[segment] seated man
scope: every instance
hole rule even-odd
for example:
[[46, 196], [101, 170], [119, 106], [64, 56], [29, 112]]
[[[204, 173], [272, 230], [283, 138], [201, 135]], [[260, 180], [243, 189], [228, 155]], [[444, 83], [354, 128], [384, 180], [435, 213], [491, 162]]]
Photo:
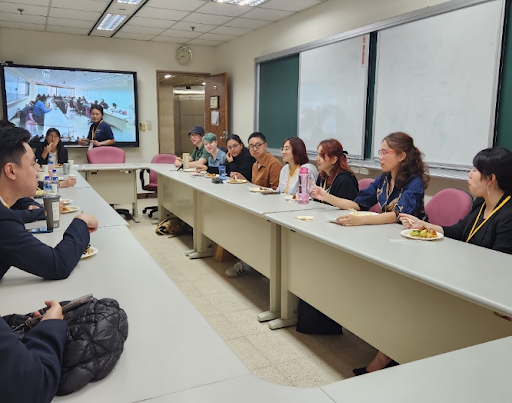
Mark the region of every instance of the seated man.
[[[199, 126], [195, 126], [189, 133], [189, 137], [194, 145], [195, 147], [193, 151], [190, 155], [190, 162], [189, 164], [190, 168], [198, 168], [196, 167], [207, 165], [208, 158], [210, 157], [210, 154], [205, 150], [203, 142], [203, 137], [205, 133], [203, 128]], [[181, 167], [183, 163], [182, 158], [177, 157], [175, 161], [175, 167]]]
[[[0, 318], [0, 379], [0, 391], [1, 401], [5, 403], [22, 402], [47, 403], [51, 401], [55, 395], [60, 381], [62, 360], [67, 334], [67, 322], [63, 320], [62, 308], [57, 301], [46, 301], [48, 309], [39, 323], [35, 325], [33, 329], [29, 331], [21, 341], [4, 320]], [[39, 312], [34, 312], [34, 316], [40, 316]]]
[[13, 266], [46, 279], [63, 279], [68, 277], [78, 262], [90, 241], [90, 233], [95, 231], [98, 226], [97, 218], [88, 214], [77, 215], [65, 232], [62, 241], [54, 248], [44, 244], [25, 230], [23, 220], [8, 207], [21, 198], [34, 196], [37, 188], [37, 169], [34, 154], [28, 143], [30, 135], [25, 129], [12, 127], [0, 128], [0, 278]]

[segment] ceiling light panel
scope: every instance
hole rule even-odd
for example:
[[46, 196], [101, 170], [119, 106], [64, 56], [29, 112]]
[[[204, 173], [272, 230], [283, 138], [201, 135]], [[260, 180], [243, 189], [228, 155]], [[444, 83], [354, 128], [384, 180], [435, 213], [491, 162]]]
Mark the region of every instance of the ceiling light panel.
[[117, 0], [118, 3], [126, 4], [137, 5], [143, 0]]
[[251, 7], [257, 6], [269, 0], [211, 0], [218, 3], [226, 3], [240, 5], [252, 6]]
[[101, 22], [97, 28], [98, 30], [113, 31], [128, 17], [126, 15], [108, 14], [107, 14], [103, 20]]

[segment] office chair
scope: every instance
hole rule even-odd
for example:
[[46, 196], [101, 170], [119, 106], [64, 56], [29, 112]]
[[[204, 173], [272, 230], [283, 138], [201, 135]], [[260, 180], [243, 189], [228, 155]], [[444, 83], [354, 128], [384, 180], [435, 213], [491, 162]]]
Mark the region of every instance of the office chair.
[[[140, 179], [143, 190], [150, 191], [156, 193], [157, 191], [157, 174], [151, 170], [145, 169], [141, 169], [140, 174]], [[174, 164], [177, 155], [171, 154], [159, 154], [152, 158], [151, 163], [168, 164]], [[145, 214], [149, 211], [148, 217], [152, 218], [153, 214], [158, 210], [158, 206], [150, 206], [143, 209], [142, 213]], [[144, 175], [145, 171], [149, 171], [149, 182], [146, 186], [144, 179]]]
[[471, 210], [473, 202], [471, 195], [463, 190], [452, 188], [446, 188], [435, 194], [425, 207], [425, 211], [429, 218], [430, 223], [443, 226], [450, 226], [456, 224], [461, 219], [465, 217]]
[[[370, 184], [374, 182], [374, 178], [363, 178], [358, 181], [359, 192], [360, 191], [367, 188]], [[371, 207], [369, 211], [374, 212], [380, 214], [381, 212], [380, 206], [377, 202], [375, 205]]]
[[[123, 163], [124, 163], [126, 158], [125, 151], [119, 148], [115, 147], [105, 146], [107, 147], [96, 147], [92, 149], [87, 151], [87, 158], [89, 163], [94, 164]], [[115, 209], [118, 213], [122, 215], [128, 220], [132, 220], [134, 218], [127, 209]], [[113, 208], [115, 206], [111, 205]]]

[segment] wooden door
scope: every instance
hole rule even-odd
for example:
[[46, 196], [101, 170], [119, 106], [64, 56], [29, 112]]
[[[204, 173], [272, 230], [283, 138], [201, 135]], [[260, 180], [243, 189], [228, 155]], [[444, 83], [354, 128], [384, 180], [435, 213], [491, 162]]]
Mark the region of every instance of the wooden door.
[[205, 133], [213, 133], [217, 136], [218, 144], [219, 146], [226, 147], [226, 141], [228, 134], [228, 108], [227, 73], [221, 73], [219, 74], [210, 76], [205, 78]]

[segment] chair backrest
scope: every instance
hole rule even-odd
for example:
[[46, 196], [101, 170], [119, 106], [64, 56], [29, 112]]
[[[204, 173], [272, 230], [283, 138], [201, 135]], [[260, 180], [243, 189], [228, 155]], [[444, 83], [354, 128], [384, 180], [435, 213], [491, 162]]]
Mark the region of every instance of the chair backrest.
[[[151, 162], [153, 163], [168, 164], [174, 164], [177, 155], [168, 153], [169, 154], [158, 154], [154, 157], [153, 158]], [[150, 181], [148, 181], [152, 184], [156, 184], [157, 182], [157, 173], [153, 171], [150, 170], [149, 177], [150, 175]]]
[[360, 191], [367, 188], [372, 182], [373, 184], [374, 178], [363, 178], [358, 181], [359, 189]]
[[434, 195], [424, 208], [429, 218], [430, 223], [443, 226], [449, 226], [453, 225], [466, 216], [471, 211], [473, 200], [470, 194], [462, 190], [453, 188], [447, 188], [449, 189], [444, 189]]
[[87, 158], [89, 163], [94, 164], [121, 163], [125, 163], [125, 151], [121, 149], [116, 147], [107, 146], [105, 147], [97, 147], [87, 151]]
[[86, 115], [88, 118], [91, 118], [90, 107], [86, 107], [85, 109]]

